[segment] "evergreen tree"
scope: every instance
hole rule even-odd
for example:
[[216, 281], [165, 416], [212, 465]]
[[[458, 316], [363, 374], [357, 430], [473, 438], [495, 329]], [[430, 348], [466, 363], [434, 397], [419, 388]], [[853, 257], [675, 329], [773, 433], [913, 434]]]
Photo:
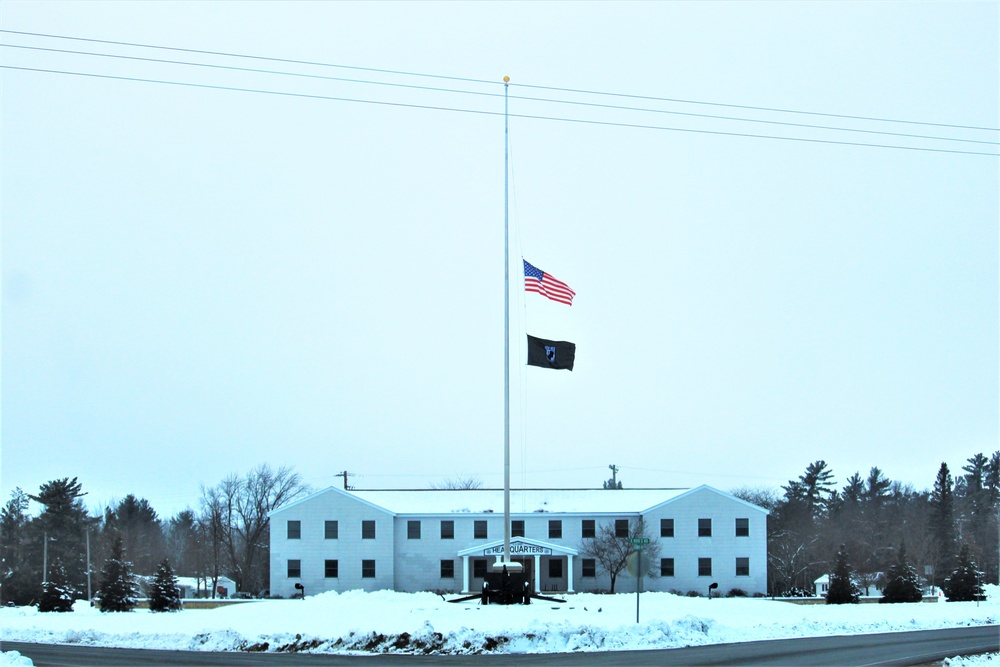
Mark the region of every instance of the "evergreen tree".
[[42, 585], [42, 591], [38, 604], [38, 611], [43, 612], [68, 612], [72, 611], [76, 590], [67, 583], [65, 569], [60, 560], [56, 559], [49, 566], [49, 577]]
[[976, 564], [972, 559], [971, 551], [967, 543], [963, 543], [957, 558], [957, 566], [947, 578], [942, 586], [948, 601], [969, 601], [985, 599], [982, 584], [982, 574], [977, 568]]
[[956, 525], [955, 521], [953, 483], [947, 464], [942, 462], [933, 489], [930, 501], [930, 510], [928, 526], [933, 547], [934, 571], [934, 585], [942, 586], [945, 578], [955, 567], [954, 555], [957, 550]]
[[48, 559], [50, 563], [59, 560], [65, 569], [66, 583], [76, 590], [86, 590], [86, 533], [91, 521], [81, 499], [85, 494], [76, 478], [64, 478], [41, 484], [38, 495], [28, 495], [30, 499], [43, 505], [43, 510], [37, 518], [31, 522], [29, 560], [34, 563], [42, 563], [46, 539], [48, 542]]
[[853, 573], [849, 561], [849, 557], [845, 547], [843, 544], [837, 554], [834, 571], [830, 576], [830, 581], [828, 593], [826, 597], [827, 604], [855, 604], [859, 602], [859, 592], [852, 579]]
[[157, 565], [166, 555], [166, 548], [162, 524], [156, 512], [147, 500], [138, 498], [134, 494], [129, 494], [113, 507], [105, 508], [104, 531], [113, 540], [114, 535], [121, 535], [125, 553], [129, 554], [135, 572], [148, 575], [156, 571]]
[[895, 603], [922, 602], [922, 592], [919, 580], [919, 575], [912, 565], [907, 561], [905, 549], [905, 545], [901, 545], [896, 562], [890, 569], [887, 584], [883, 591], [883, 596], [878, 602], [883, 603]]
[[131, 573], [131, 563], [124, 560], [121, 536], [115, 538], [110, 557], [103, 566], [99, 594], [100, 600], [99, 604], [101, 612], [111, 612], [130, 611], [136, 607], [137, 588]]
[[151, 610], [155, 612], [179, 611], [182, 605], [178, 589], [178, 581], [170, 565], [169, 560], [165, 558], [160, 564], [150, 587], [149, 604]]
[[0, 510], [0, 597], [0, 603], [5, 604], [9, 602], [19, 605], [27, 605], [33, 600], [37, 590], [37, 580], [41, 575], [37, 568], [32, 568], [29, 556], [29, 541], [30, 519], [27, 513], [29, 498], [19, 487], [12, 492], [11, 498]]

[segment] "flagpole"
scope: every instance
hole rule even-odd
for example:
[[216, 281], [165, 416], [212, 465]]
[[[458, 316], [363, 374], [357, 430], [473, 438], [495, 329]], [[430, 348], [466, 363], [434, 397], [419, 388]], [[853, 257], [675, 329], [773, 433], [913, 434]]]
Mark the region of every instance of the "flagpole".
[[504, 430], [504, 552], [503, 561], [506, 565], [510, 565], [510, 535], [511, 531], [510, 504], [510, 364], [509, 331], [509, 160], [509, 126], [508, 97], [509, 77], [504, 75], [505, 119], [504, 148], [505, 164], [505, 199], [504, 203], [505, 257], [505, 298], [504, 375], [505, 379], [504, 402], [505, 409]]

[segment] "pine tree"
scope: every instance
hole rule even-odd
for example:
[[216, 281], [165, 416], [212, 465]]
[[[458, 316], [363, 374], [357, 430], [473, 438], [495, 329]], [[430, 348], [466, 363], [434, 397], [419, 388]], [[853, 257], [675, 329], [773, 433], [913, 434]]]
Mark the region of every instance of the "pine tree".
[[67, 583], [76, 590], [86, 590], [86, 532], [92, 522], [81, 498], [86, 495], [77, 479], [64, 478], [42, 484], [37, 495], [27, 495], [30, 499], [41, 504], [44, 508], [38, 517], [29, 523], [30, 546], [29, 561], [33, 563], [42, 563], [47, 541], [48, 562], [60, 561], [65, 569]]
[[890, 568], [887, 584], [883, 591], [883, 597], [878, 601], [882, 603], [922, 602], [922, 592], [917, 571], [907, 560], [905, 550], [905, 545], [901, 545], [899, 551], [896, 563]]
[[842, 544], [837, 554], [837, 558], [834, 570], [830, 577], [830, 584], [826, 599], [827, 604], [855, 604], [859, 602], [859, 592], [852, 579], [853, 572], [849, 563], [849, 558], [845, 546]]
[[149, 606], [152, 611], [157, 612], [177, 611], [181, 609], [182, 605], [178, 590], [178, 581], [170, 565], [169, 560], [165, 558], [160, 564], [156, 574], [150, 586]]
[[934, 584], [942, 587], [944, 578], [954, 569], [954, 558], [957, 548], [953, 482], [947, 463], [942, 462], [933, 489], [930, 501], [930, 513], [928, 526], [934, 551]]
[[137, 589], [131, 573], [131, 564], [123, 559], [122, 537], [117, 536], [113, 544], [111, 555], [102, 568], [102, 574], [99, 595], [100, 601], [99, 605], [102, 612], [132, 611], [136, 606]]
[[76, 591], [67, 581], [65, 568], [60, 560], [56, 559], [49, 566], [48, 580], [42, 584], [42, 593], [39, 599], [38, 608], [40, 612], [71, 612]]
[[41, 575], [39, 568], [33, 565], [30, 552], [30, 536], [31, 520], [28, 514], [29, 496], [17, 487], [11, 494], [11, 498], [0, 510], [0, 603], [7, 604], [27, 605], [33, 600], [37, 592], [37, 582]]
[[969, 601], [985, 599], [982, 584], [982, 573], [978, 571], [976, 564], [973, 560], [968, 544], [963, 543], [957, 558], [957, 566], [947, 578], [942, 586], [948, 601]]

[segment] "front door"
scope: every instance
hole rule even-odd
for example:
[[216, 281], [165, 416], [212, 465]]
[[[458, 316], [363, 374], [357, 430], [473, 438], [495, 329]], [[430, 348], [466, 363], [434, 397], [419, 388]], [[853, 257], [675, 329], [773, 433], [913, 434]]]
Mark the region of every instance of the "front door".
[[511, 560], [522, 564], [523, 571], [528, 581], [531, 582], [532, 590], [537, 590], [537, 583], [535, 580], [536, 573], [533, 571], [534, 559], [533, 557], [528, 557], [512, 556]]

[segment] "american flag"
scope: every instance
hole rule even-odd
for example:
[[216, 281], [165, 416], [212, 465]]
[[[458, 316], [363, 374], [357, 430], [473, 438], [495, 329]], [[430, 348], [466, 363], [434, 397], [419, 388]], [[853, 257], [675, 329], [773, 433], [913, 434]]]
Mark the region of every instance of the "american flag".
[[555, 278], [551, 275], [539, 269], [522, 259], [524, 265], [525, 287], [526, 292], [534, 292], [542, 295], [554, 301], [568, 305], [572, 305], [572, 301], [575, 293], [567, 284]]

